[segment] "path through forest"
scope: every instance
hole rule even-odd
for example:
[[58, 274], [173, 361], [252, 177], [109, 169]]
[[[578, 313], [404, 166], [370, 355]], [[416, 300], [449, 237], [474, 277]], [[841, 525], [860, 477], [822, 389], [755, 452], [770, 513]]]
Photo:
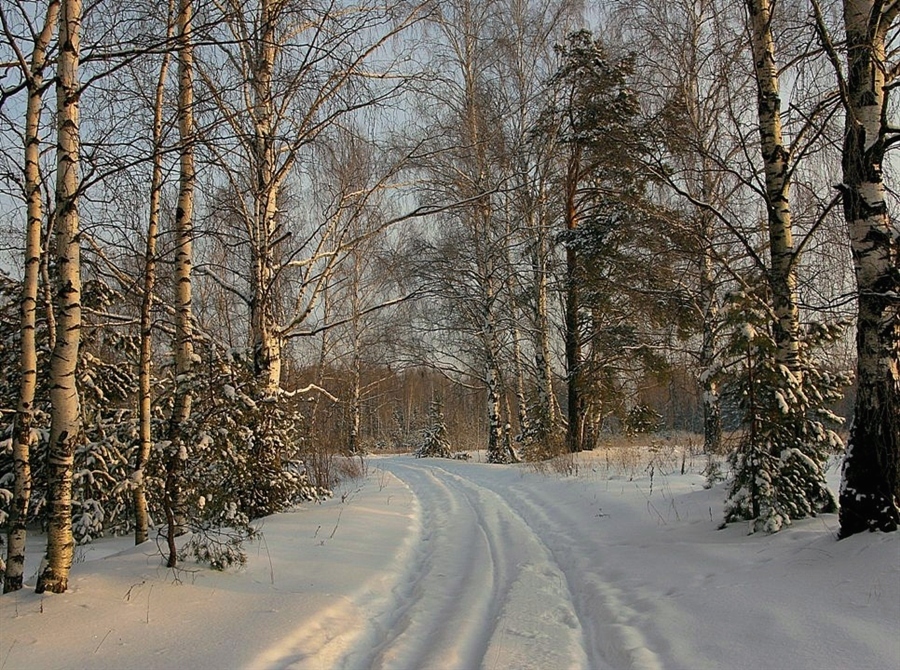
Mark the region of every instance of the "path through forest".
[[[900, 534], [867, 534], [836, 542], [834, 515], [804, 521], [777, 535], [748, 535], [741, 525], [718, 530], [723, 488], [703, 489], [700, 458], [681, 473], [677, 448], [634, 455], [587, 453], [537, 473], [533, 467], [396, 456], [370, 458], [365, 480], [344, 483], [332, 500], [263, 519], [261, 540], [249, 548], [247, 566], [239, 572], [218, 573], [186, 563], [180, 571], [166, 570], [153, 543], [129, 548], [127, 539], [104, 540], [81, 550], [67, 594], [38, 597], [30, 588], [0, 598], [0, 670], [206, 668], [221, 670], [439, 670], [676, 669], [877, 668], [900, 667]], [[37, 571], [32, 557], [25, 576]]]

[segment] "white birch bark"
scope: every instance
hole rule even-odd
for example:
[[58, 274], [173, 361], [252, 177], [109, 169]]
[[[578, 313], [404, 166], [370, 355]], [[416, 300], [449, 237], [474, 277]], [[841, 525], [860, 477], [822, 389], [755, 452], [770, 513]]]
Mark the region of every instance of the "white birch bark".
[[249, 75], [252, 79], [253, 105], [251, 116], [254, 131], [253, 158], [256, 175], [253, 195], [254, 216], [251, 251], [253, 274], [251, 278], [251, 337], [256, 371], [263, 393], [276, 394], [280, 386], [282, 361], [282, 344], [274, 313], [273, 274], [274, 251], [272, 244], [276, 231], [277, 205], [281, 183], [276, 174], [272, 79], [276, 54], [276, 23], [278, 19], [278, 8], [272, 0], [260, 0], [258, 25], [260, 33], [257, 38], [256, 57], [251, 65]]
[[55, 276], [57, 331], [50, 367], [51, 428], [48, 460], [49, 506], [46, 558], [35, 588], [35, 593], [66, 591], [75, 545], [72, 530], [72, 484], [75, 447], [83, 432], [81, 410], [76, 381], [76, 370], [81, 333], [81, 288], [78, 197], [79, 185], [79, 105], [80, 85], [78, 80], [82, 7], [80, 0], [63, 0], [60, 5], [58, 66], [57, 71], [57, 156], [56, 211], [56, 257]]
[[886, 39], [900, 13], [900, 1], [843, 0], [847, 61], [845, 87], [846, 121], [843, 151], [843, 204], [852, 250], [857, 286], [857, 390], [856, 405], [845, 459], [840, 497], [840, 536], [845, 537], [866, 530], [895, 531], [900, 523], [900, 230], [888, 211], [883, 174], [883, 161], [888, 139], [887, 96], [890, 76], [896, 83], [897, 71], [889, 69], [885, 51]]
[[[154, 150], [149, 201], [149, 213], [144, 265], [143, 292], [140, 317], [139, 390], [138, 404], [139, 424], [139, 440], [138, 453], [132, 478], [133, 482], [133, 500], [135, 516], [135, 544], [141, 544], [149, 538], [149, 517], [146, 497], [145, 468], [149, 462], [152, 448], [151, 429], [151, 399], [152, 311], [156, 279], [156, 254], [160, 209], [160, 199], [163, 182], [163, 164], [162, 145], [165, 84], [172, 52], [168, 51], [163, 56], [155, 89], [152, 137]], [[174, 31], [174, 22], [170, 20], [174, 12], [174, 0], [169, 1], [167, 40], [171, 41]]]
[[764, 164], [770, 259], [769, 282], [772, 290], [773, 308], [776, 319], [774, 326], [777, 361], [797, 375], [799, 367], [799, 312], [796, 302], [796, 277], [794, 269], [794, 248], [789, 200], [789, 177], [790, 157], [782, 136], [779, 83], [771, 25], [772, 19], [772, 2], [768, 0], [747, 0], [750, 22], [750, 34], [758, 96], [758, 119], [761, 147]]
[[8, 523], [6, 568], [4, 576], [3, 593], [22, 589], [27, 531], [26, 526], [32, 487], [30, 456], [37, 372], [37, 354], [35, 336], [43, 218], [43, 202], [41, 191], [39, 129], [44, 89], [43, 75], [48, 47], [55, 29], [59, 10], [59, 2], [55, 0], [48, 5], [43, 29], [35, 38], [30, 64], [21, 63], [26, 80], [27, 99], [25, 119], [24, 154], [24, 186], [27, 210], [25, 250], [25, 269], [20, 310], [20, 388], [13, 434], [13, 463], [15, 479]]
[[176, 249], [175, 254], [175, 358], [176, 384], [169, 436], [172, 444], [167, 460], [164, 505], [168, 530], [168, 567], [174, 567], [177, 562], [175, 536], [182, 532], [182, 495], [179, 484], [186, 448], [182, 434], [183, 424], [190, 418], [192, 400], [191, 379], [193, 368], [192, 259], [194, 191], [195, 180], [194, 149], [195, 135], [193, 105], [193, 42], [192, 29], [193, 13], [192, 0], [180, 0], [177, 22], [178, 48], [178, 116], [180, 148], [180, 180], [175, 222]]

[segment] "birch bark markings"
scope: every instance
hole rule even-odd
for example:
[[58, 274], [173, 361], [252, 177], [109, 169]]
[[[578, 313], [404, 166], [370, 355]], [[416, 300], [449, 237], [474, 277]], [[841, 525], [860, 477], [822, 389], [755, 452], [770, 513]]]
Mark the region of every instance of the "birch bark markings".
[[796, 374], [799, 368], [799, 312], [796, 302], [796, 277], [794, 269], [794, 248], [789, 201], [790, 173], [790, 155], [783, 142], [780, 109], [779, 81], [771, 27], [773, 3], [768, 0], [747, 0], [750, 23], [750, 37], [758, 95], [758, 118], [760, 139], [764, 168], [770, 259], [769, 279], [776, 321], [774, 325], [777, 361]]
[[857, 285], [857, 401], [844, 465], [840, 499], [840, 536], [846, 537], [865, 530], [895, 531], [900, 523], [900, 349], [900, 230], [888, 214], [883, 173], [883, 158], [887, 146], [888, 72], [897, 77], [887, 66], [885, 50], [887, 35], [900, 13], [900, 1], [844, 0], [844, 21], [847, 41], [846, 122], [843, 149], [843, 205], [852, 249]]
[[37, 354], [35, 338], [37, 304], [42, 247], [43, 204], [39, 166], [40, 154], [39, 128], [45, 87], [43, 74], [47, 51], [56, 26], [60, 3], [54, 0], [48, 6], [44, 25], [40, 33], [36, 36], [30, 64], [21, 63], [26, 81], [27, 96], [24, 144], [24, 183], [27, 211], [23, 289], [20, 307], [21, 334], [20, 367], [21, 380], [13, 434], [13, 463], [15, 479], [8, 524], [6, 569], [4, 577], [3, 593], [22, 589], [27, 531], [26, 524], [32, 488], [30, 454], [37, 373]]
[[176, 249], [175, 260], [175, 359], [176, 383], [169, 435], [172, 444], [166, 467], [164, 506], [168, 530], [167, 537], [169, 553], [167, 567], [174, 567], [177, 562], [175, 536], [181, 532], [181, 514], [182, 496], [179, 484], [180, 475], [186, 454], [182, 436], [183, 425], [190, 416], [192, 400], [191, 377], [193, 368], [192, 277], [193, 201], [195, 180], [194, 151], [195, 134], [193, 108], [193, 87], [192, 0], [180, 0], [177, 22], [179, 73], [178, 106], [179, 138], [181, 143], [180, 162], [180, 180], [175, 222]]
[[51, 358], [50, 374], [51, 424], [48, 463], [49, 506], [46, 559], [35, 588], [35, 593], [63, 593], [67, 588], [75, 544], [72, 531], [72, 483], [75, 445], [82, 435], [82, 416], [75, 375], [81, 335], [81, 292], [78, 197], [79, 183], [79, 105], [80, 85], [78, 79], [82, 9], [81, 0], [63, 0], [60, 6], [59, 35], [59, 53], [57, 71], [57, 123], [56, 254], [55, 280], [57, 315], [57, 335]]
[[[141, 544], [149, 538], [149, 518], [145, 486], [144, 471], [149, 461], [152, 447], [151, 428], [151, 395], [152, 309], [156, 278], [156, 254], [161, 194], [163, 182], [162, 147], [164, 92], [172, 52], [167, 51], [163, 56], [155, 91], [152, 131], [153, 151], [153, 162], [151, 180], [148, 223], [140, 320], [139, 396], [138, 403], [139, 425], [139, 448], [133, 475], [133, 501], [135, 513], [135, 544]], [[174, 0], [169, 1], [167, 41], [171, 41], [174, 31], [174, 23], [171, 19], [174, 12]]]
[[249, 70], [252, 78], [253, 106], [250, 114], [254, 135], [253, 150], [256, 175], [253, 197], [254, 215], [251, 250], [253, 273], [251, 279], [251, 334], [256, 372], [261, 382], [263, 392], [269, 394], [277, 392], [281, 382], [282, 350], [281, 337], [273, 312], [273, 257], [272, 240], [276, 234], [277, 203], [281, 178], [276, 175], [272, 80], [276, 54], [276, 24], [280, 8], [270, 0], [260, 0], [258, 51]]

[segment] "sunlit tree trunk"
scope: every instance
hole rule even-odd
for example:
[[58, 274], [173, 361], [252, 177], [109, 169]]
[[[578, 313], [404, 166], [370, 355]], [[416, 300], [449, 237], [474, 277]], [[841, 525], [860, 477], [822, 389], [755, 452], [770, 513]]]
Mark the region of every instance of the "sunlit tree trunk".
[[748, 0], [747, 4], [750, 18], [750, 34], [758, 94], [758, 122], [764, 167], [770, 258], [769, 282], [772, 292], [772, 305], [775, 315], [774, 331], [777, 361], [795, 374], [799, 373], [799, 312], [796, 302], [796, 277], [794, 267], [794, 249], [789, 202], [790, 174], [790, 157], [782, 137], [778, 68], [776, 64], [771, 26], [772, 16], [772, 3], [768, 0]]
[[175, 537], [182, 532], [182, 495], [180, 481], [187, 446], [183, 438], [183, 426], [190, 416], [192, 400], [191, 377], [193, 368], [192, 259], [194, 191], [195, 179], [194, 154], [193, 74], [192, 0], [180, 0], [177, 23], [179, 68], [178, 107], [179, 138], [181, 143], [180, 158], [180, 180], [175, 222], [176, 251], [175, 256], [175, 357], [176, 385], [170, 427], [170, 452], [167, 458], [164, 503], [168, 533], [168, 567], [174, 567], [177, 561]]
[[900, 1], [844, 0], [844, 21], [847, 41], [846, 124], [843, 151], [843, 205], [852, 248], [857, 285], [858, 316], [857, 325], [857, 393], [855, 410], [844, 466], [840, 500], [840, 534], [843, 538], [865, 530], [895, 531], [900, 523], [900, 472], [900, 316], [900, 231], [888, 213], [882, 170], [884, 154], [889, 141], [897, 141], [896, 127], [888, 137], [887, 72], [896, 77], [896, 69], [890, 71], [885, 52], [886, 38], [900, 11]]
[[350, 453], [356, 453], [360, 449], [361, 399], [361, 367], [362, 363], [361, 348], [360, 297], [361, 283], [360, 252], [356, 251], [352, 255], [353, 262], [350, 291], [351, 313], [351, 345], [352, 349], [351, 372], [350, 423], [348, 449]]
[[[160, 208], [160, 198], [163, 184], [162, 145], [165, 82], [167, 78], [171, 52], [167, 51], [163, 56], [155, 91], [153, 121], [153, 158], [149, 202], [149, 214], [146, 245], [140, 323], [139, 396], [138, 400], [139, 420], [139, 443], [135, 469], [132, 475], [133, 485], [133, 500], [135, 516], [135, 545], [147, 541], [149, 530], [149, 516], [146, 496], [145, 469], [149, 461], [152, 447], [151, 428], [151, 366], [152, 344], [152, 310], [156, 278], [156, 253]], [[168, 20], [167, 38], [171, 39], [174, 31], [174, 22]], [[169, 18], [174, 13], [173, 0], [169, 0]]]
[[56, 344], [52, 352], [50, 371], [51, 426], [48, 459], [48, 510], [47, 555], [35, 588], [36, 593], [63, 593], [67, 588], [75, 545], [72, 530], [72, 489], [74, 450], [83, 433], [81, 409], [76, 382], [76, 371], [81, 333], [81, 287], [78, 196], [79, 186], [79, 103], [80, 87], [78, 79], [82, 9], [81, 0], [63, 0], [60, 6], [58, 63], [57, 70], [57, 130], [56, 249], [55, 279], [57, 322]]
[[253, 159], [256, 173], [253, 196], [254, 215], [251, 250], [252, 263], [251, 334], [256, 373], [264, 393], [273, 394], [280, 388], [282, 360], [282, 344], [274, 313], [275, 296], [273, 290], [274, 273], [272, 267], [274, 251], [273, 244], [276, 233], [277, 204], [281, 180], [276, 174], [272, 79], [276, 54], [276, 22], [278, 18], [278, 9], [272, 0], [261, 0], [259, 11], [259, 33], [255, 47], [256, 56], [250, 68], [254, 101], [251, 117], [254, 132]]
[[43, 71], [46, 63], [47, 50], [55, 28], [59, 9], [59, 1], [49, 3], [43, 29], [35, 39], [31, 62], [25, 74], [28, 95], [25, 118], [24, 155], [24, 185], [27, 207], [25, 250], [25, 267], [20, 308], [20, 375], [19, 397], [13, 432], [13, 463], [15, 479], [8, 523], [6, 568], [3, 587], [4, 593], [21, 589], [23, 584], [26, 538], [26, 526], [32, 486], [30, 455], [37, 374], [37, 354], [35, 336], [43, 218], [43, 202], [41, 191], [39, 130], [44, 89]]

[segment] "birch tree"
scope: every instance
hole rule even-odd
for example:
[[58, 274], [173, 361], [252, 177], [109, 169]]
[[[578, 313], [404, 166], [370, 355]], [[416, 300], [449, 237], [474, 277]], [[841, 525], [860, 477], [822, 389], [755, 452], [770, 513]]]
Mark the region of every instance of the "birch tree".
[[[44, 72], [47, 65], [47, 57], [59, 13], [59, 1], [52, 0], [47, 7], [43, 27], [35, 36], [30, 61], [16, 48], [18, 64], [25, 82], [27, 97], [25, 116], [24, 151], [24, 188], [26, 203], [25, 270], [20, 308], [20, 387], [13, 434], [13, 454], [15, 481], [7, 535], [7, 557], [3, 589], [4, 593], [22, 589], [28, 514], [32, 485], [30, 464], [38, 361], [35, 337], [44, 214], [40, 168], [40, 142], [39, 131], [45, 89]], [[15, 45], [15, 39], [9, 30], [5, 10], [0, 10], [4, 32], [11, 45]]]
[[[299, 230], [297, 218], [285, 211], [291, 190], [315, 181], [312, 148], [324, 132], [363, 109], [376, 107], [393, 98], [403, 86], [404, 76], [393, 68], [387, 44], [419, 19], [422, 6], [390, 8], [317, 2], [305, 4], [284, 0], [262, 0], [249, 4], [233, 1], [224, 4], [220, 30], [215, 31], [215, 46], [198, 72], [215, 107], [205, 133], [205, 145], [229, 193], [226, 204], [244, 243], [252, 273], [231, 290], [247, 306], [249, 338], [263, 395], [275, 395], [280, 385], [283, 349], [317, 307], [325, 281], [352, 242], [339, 224], [340, 217], [328, 216], [326, 222], [311, 221], [311, 230]], [[223, 285], [232, 283], [210, 266], [205, 271]]]
[[80, 85], [78, 80], [82, 10], [81, 0], [62, 0], [60, 4], [57, 79], [57, 177], [55, 193], [56, 237], [55, 289], [56, 293], [56, 339], [52, 354], [50, 371], [51, 422], [49, 456], [49, 510], [47, 552], [35, 589], [36, 593], [62, 593], [67, 589], [69, 572], [74, 554], [74, 540], [72, 532], [72, 484], [74, 451], [82, 432], [81, 408], [75, 380], [81, 332], [81, 280], [78, 201], [79, 189], [79, 107]]
[[[162, 58], [154, 94], [152, 125], [152, 161], [146, 245], [144, 256], [143, 282], [140, 313], [140, 350], [138, 367], [139, 383], [138, 409], [139, 415], [139, 443], [133, 476], [133, 496], [135, 520], [135, 544], [140, 544], [148, 540], [150, 523], [146, 493], [145, 471], [149, 463], [152, 449], [151, 423], [152, 417], [151, 377], [152, 367], [152, 313], [157, 269], [157, 242], [163, 184], [163, 127], [164, 97], [172, 51], [166, 50]], [[175, 23], [172, 19], [174, 12], [174, 0], [170, 0], [167, 21], [167, 39], [171, 40], [174, 33]]]
[[194, 362], [192, 296], [193, 223], [195, 175], [194, 156], [195, 134], [193, 100], [194, 77], [193, 70], [193, 0], [180, 0], [177, 19], [178, 93], [178, 118], [180, 149], [180, 179], [175, 221], [176, 242], [174, 276], [176, 321], [174, 343], [176, 383], [169, 433], [171, 444], [167, 458], [164, 503], [167, 524], [168, 566], [174, 567], [177, 560], [175, 536], [182, 532], [182, 493], [180, 489], [180, 473], [188, 456], [186, 443], [183, 435], [185, 422], [190, 418], [192, 400], [191, 379]]
[[763, 158], [769, 253], [770, 259], [769, 281], [772, 291], [772, 305], [775, 317], [775, 337], [777, 345], [777, 361], [793, 373], [797, 374], [799, 363], [799, 312], [796, 301], [795, 255], [789, 198], [791, 166], [789, 152], [782, 137], [781, 114], [781, 97], [779, 91], [779, 77], [772, 31], [772, 3], [768, 0], [747, 0], [750, 40], [757, 86], [758, 120], [761, 153]]
[[832, 43], [827, 38], [819, 7], [814, 3], [827, 48], [836, 66], [846, 117], [842, 156], [843, 181], [840, 187], [855, 269], [857, 308], [857, 394], [852, 426], [844, 463], [840, 499], [841, 538], [867, 530], [895, 531], [900, 523], [900, 299], [900, 230], [889, 212], [884, 176], [885, 152], [900, 141], [900, 132], [890, 115], [889, 95], [898, 82], [896, 51], [889, 53], [889, 48], [896, 49], [896, 24], [900, 10], [900, 1], [844, 0], [843, 19], [846, 38], [846, 71], [842, 67]]

